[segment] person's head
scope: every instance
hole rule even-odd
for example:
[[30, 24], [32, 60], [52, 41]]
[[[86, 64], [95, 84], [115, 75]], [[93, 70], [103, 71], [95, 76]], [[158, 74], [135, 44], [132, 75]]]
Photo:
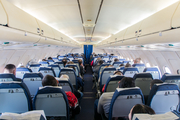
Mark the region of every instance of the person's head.
[[108, 67], [115, 67], [113, 65], [109, 65]]
[[63, 75], [61, 75], [60, 78], [65, 78], [69, 79], [69, 76], [65, 74]]
[[79, 65], [83, 64], [82, 63], [82, 60], [80, 58], [78, 61]]
[[103, 60], [99, 60], [98, 63], [99, 65], [103, 64]]
[[163, 83], [163, 81], [158, 79], [155, 79], [151, 81], [150, 86], [150, 91], [153, 86], [154, 85], [159, 83]]
[[46, 59], [42, 59], [42, 61], [46, 61]]
[[135, 87], [135, 83], [133, 78], [129, 77], [126, 77], [122, 78], [119, 82], [119, 88], [126, 88]]
[[52, 60], [52, 57], [48, 57], [48, 60]]
[[73, 69], [76, 73], [76, 70], [74, 66], [68, 66], [68, 68], [73, 68]]
[[118, 62], [120, 60], [116, 58], [115, 57], [114, 62]]
[[137, 63], [140, 63], [141, 59], [142, 58], [136, 58], [134, 61], [135, 65]]
[[64, 68], [67, 62], [67, 59], [65, 58], [64, 57], [62, 61], [64, 65]]
[[146, 105], [141, 104], [137, 104], [134, 106], [133, 107], [130, 111], [129, 116], [128, 114], [129, 120], [132, 120], [134, 114], [139, 113], [153, 114], [155, 114], [154, 110], [148, 106]]
[[56, 78], [50, 75], [46, 75], [42, 80], [42, 86], [58, 86], [57, 80], [55, 79]]
[[125, 65], [123, 63], [119, 65], [121, 66], [118, 67], [121, 67]]
[[74, 62], [73, 61], [69, 61], [69, 62], [66, 63], [68, 64], [74, 64]]
[[101, 57], [99, 57], [95, 60], [97, 61], [101, 60]]
[[129, 65], [129, 61], [125, 66], [126, 67], [132, 67], [130, 63]]
[[4, 69], [4, 73], [11, 73], [15, 75], [16, 77], [16, 66], [13, 64], [7, 64]]
[[123, 75], [121, 71], [116, 71], [115, 70], [114, 75]]

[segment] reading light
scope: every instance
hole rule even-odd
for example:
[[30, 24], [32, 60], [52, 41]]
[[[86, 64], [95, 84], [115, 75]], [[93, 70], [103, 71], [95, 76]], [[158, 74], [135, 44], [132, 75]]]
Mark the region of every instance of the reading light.
[[162, 36], [162, 32], [159, 32], [159, 36]]
[[138, 41], [138, 37], [137, 36], [136, 41]]
[[27, 36], [27, 32], [26, 31], [24, 35]]

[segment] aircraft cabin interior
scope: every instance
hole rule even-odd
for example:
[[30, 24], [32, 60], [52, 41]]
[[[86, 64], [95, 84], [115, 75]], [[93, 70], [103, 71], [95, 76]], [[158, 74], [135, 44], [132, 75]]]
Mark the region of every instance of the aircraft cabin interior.
[[41, 120], [150, 120], [180, 120], [180, 0], [0, 0], [0, 100], [0, 119], [18, 119]]

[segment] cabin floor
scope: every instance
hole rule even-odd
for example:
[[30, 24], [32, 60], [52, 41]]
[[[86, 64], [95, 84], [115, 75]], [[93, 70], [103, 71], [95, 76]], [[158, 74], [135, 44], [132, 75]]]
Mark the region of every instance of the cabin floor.
[[93, 83], [92, 81], [93, 75], [92, 77], [92, 72], [90, 66], [87, 66], [85, 75], [84, 76], [84, 91], [83, 93], [84, 95], [82, 99], [80, 104], [81, 106], [81, 110], [80, 114], [79, 114], [76, 116], [76, 120], [93, 120], [94, 118], [94, 102], [96, 98], [95, 93], [95, 89], [92, 90]]

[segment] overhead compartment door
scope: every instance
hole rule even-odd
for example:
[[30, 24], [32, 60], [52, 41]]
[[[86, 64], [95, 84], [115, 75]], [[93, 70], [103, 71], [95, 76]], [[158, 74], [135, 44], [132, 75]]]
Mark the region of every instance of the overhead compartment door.
[[1, 3], [0, 4], [0, 17], [1, 15], [0, 20], [0, 24], [3, 25], [7, 25], [7, 16]]
[[172, 21], [172, 26], [173, 28], [180, 27], [180, 4], [177, 9], [176, 10], [176, 11], [173, 16]]

